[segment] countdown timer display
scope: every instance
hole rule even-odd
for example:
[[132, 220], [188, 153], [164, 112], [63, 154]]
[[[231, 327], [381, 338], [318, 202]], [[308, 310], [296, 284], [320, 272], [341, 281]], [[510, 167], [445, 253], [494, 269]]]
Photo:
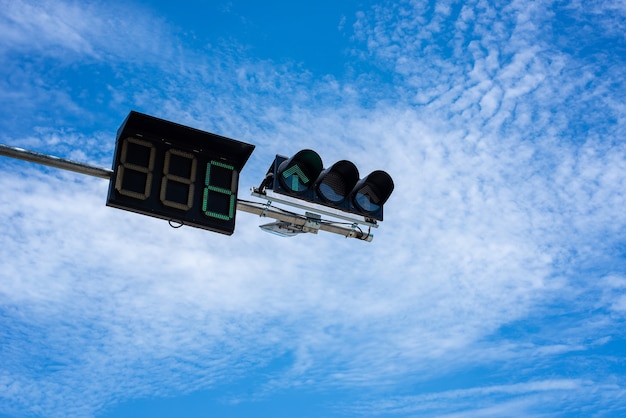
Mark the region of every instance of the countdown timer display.
[[112, 174], [106, 205], [168, 220], [173, 226], [188, 225], [230, 235], [234, 233], [239, 174], [254, 149], [253, 145], [132, 111], [118, 130]]

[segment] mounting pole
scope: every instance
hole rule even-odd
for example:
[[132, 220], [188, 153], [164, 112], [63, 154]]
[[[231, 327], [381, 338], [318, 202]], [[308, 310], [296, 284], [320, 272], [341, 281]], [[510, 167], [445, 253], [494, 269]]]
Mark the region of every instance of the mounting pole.
[[57, 157], [26, 150], [20, 148], [12, 147], [0, 144], [0, 155], [14, 158], [62, 169], [105, 179], [110, 181], [113, 171], [111, 170], [82, 163]]

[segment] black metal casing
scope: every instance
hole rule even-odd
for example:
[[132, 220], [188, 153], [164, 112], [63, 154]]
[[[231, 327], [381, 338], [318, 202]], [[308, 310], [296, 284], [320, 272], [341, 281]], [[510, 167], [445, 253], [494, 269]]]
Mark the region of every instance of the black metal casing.
[[229, 235], [234, 232], [238, 185], [238, 176], [254, 149], [253, 145], [136, 112], [132, 110], [118, 130], [110, 184], [106, 205], [167, 220], [177, 225], [187, 225]]
[[[383, 220], [383, 205], [392, 193], [394, 186], [392, 179], [386, 172], [379, 170], [373, 172], [359, 180], [358, 170], [351, 162], [343, 160], [326, 169], [310, 170], [307, 176], [311, 173], [315, 173], [313, 179], [308, 179], [309, 187], [304, 190], [292, 191], [281, 176], [293, 163], [297, 163], [296, 158], [299, 154], [305, 151], [315, 152], [308, 150], [303, 150], [291, 158], [278, 154], [267, 172], [273, 176], [271, 182], [266, 186], [274, 191], [273, 192], [300, 199], [342, 211], [381, 221]], [[348, 187], [344, 198], [330, 199], [324, 195], [320, 187], [331, 173], [340, 177]], [[379, 202], [378, 207], [372, 209], [359, 204], [356, 198], [357, 194], [364, 191], [375, 195]]]

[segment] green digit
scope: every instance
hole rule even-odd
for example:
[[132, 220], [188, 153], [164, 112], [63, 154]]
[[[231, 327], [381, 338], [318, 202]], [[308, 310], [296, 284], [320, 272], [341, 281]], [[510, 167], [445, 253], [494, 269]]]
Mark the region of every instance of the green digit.
[[228, 221], [234, 218], [236, 203], [237, 173], [233, 166], [217, 161], [212, 160], [207, 164], [203, 196], [202, 210], [206, 216], [222, 220]]

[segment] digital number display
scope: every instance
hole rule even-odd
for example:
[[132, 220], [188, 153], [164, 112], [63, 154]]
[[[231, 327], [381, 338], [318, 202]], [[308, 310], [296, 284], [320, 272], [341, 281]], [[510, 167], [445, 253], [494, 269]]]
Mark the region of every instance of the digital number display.
[[118, 133], [113, 169], [114, 173], [111, 181], [107, 205], [168, 220], [177, 225], [188, 225], [230, 235], [234, 232], [239, 172], [255, 146], [133, 112]]
[[[156, 147], [149, 142], [132, 138], [125, 138], [122, 143], [122, 154], [116, 177], [115, 188], [120, 194], [141, 200], [146, 200], [150, 198], [154, 173], [154, 164], [156, 152]], [[171, 148], [165, 151], [164, 161], [162, 170], [163, 176], [160, 182], [159, 200], [165, 206], [187, 212], [193, 208], [194, 201], [198, 160], [194, 154]], [[214, 160], [202, 164], [206, 167], [202, 172], [204, 176], [204, 185], [202, 197], [202, 214], [208, 217], [228, 221], [234, 218], [236, 206], [237, 184], [237, 173], [233, 166]]]

